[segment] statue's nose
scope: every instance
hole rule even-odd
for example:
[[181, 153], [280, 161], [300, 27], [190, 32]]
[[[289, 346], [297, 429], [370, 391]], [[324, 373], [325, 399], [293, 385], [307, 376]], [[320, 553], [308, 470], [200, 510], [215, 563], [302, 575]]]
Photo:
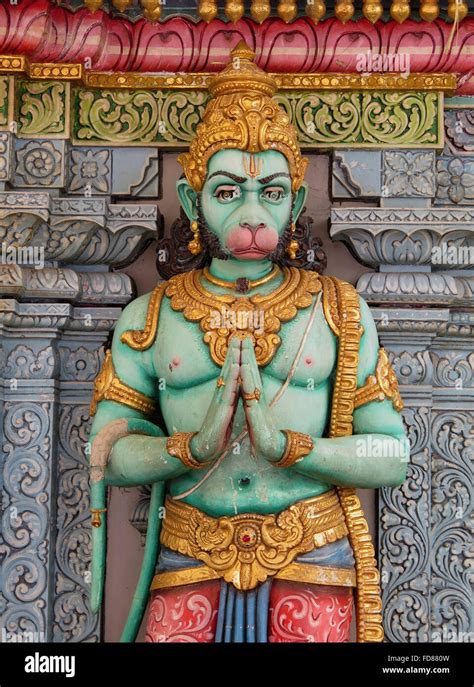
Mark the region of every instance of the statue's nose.
[[253, 224], [248, 222], [242, 222], [241, 221], [240, 226], [245, 229], [249, 229], [252, 233], [256, 233], [259, 229], [262, 229], [266, 227], [265, 223], [261, 222], [257, 224]]

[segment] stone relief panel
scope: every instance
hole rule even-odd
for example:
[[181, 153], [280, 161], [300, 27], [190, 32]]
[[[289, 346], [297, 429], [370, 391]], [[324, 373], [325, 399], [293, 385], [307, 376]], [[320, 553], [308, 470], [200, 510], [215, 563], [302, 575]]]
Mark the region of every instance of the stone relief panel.
[[[100, 367], [104, 344], [120, 313], [120, 308], [93, 307], [75, 308], [68, 304], [32, 304], [5, 299], [0, 302], [0, 363], [2, 418], [1, 447], [3, 480], [2, 537], [0, 544], [5, 583], [0, 603], [7, 632], [17, 634], [36, 633], [39, 641], [99, 641], [100, 617], [92, 615], [88, 606], [90, 545], [89, 495], [87, 457], [89, 406], [93, 380]], [[33, 330], [41, 334], [36, 338], [24, 337]]]
[[89, 193], [89, 195], [102, 194], [110, 194], [111, 190], [111, 159], [110, 150], [104, 149], [96, 149], [74, 148], [70, 154], [70, 165], [68, 189], [70, 193], [81, 194]]
[[450, 203], [472, 205], [474, 204], [474, 157], [450, 157], [440, 156], [437, 161], [437, 184], [436, 203], [445, 205]]
[[471, 394], [470, 409], [458, 410], [454, 404], [450, 407], [437, 409], [434, 413], [432, 432], [433, 455], [432, 472], [432, 508], [431, 513], [432, 543], [431, 612], [433, 640], [438, 641], [468, 641], [472, 634], [472, 568], [474, 564], [473, 468], [474, 460], [474, 448], [473, 437], [474, 417]]
[[377, 151], [339, 150], [334, 152], [333, 157], [332, 182], [332, 198], [377, 198], [381, 196], [382, 192], [381, 167], [382, 161], [382, 151]]
[[14, 147], [15, 169], [13, 184], [18, 187], [63, 187], [65, 182], [64, 174], [65, 160], [65, 142], [45, 140], [26, 141], [16, 140]]
[[56, 564], [53, 641], [98, 641], [98, 617], [91, 614], [88, 604], [88, 599], [90, 584], [90, 566], [91, 544], [89, 502], [89, 485], [87, 459], [85, 452], [90, 429], [88, 405], [83, 403], [61, 403], [59, 417], [59, 432], [57, 484], [57, 508], [56, 523], [58, 534], [56, 542]]
[[474, 108], [472, 109], [448, 109], [445, 113], [445, 146], [444, 150], [445, 154], [458, 155], [474, 155]]
[[31, 636], [44, 641], [48, 636], [49, 585], [48, 572], [54, 552], [48, 527], [53, 509], [54, 469], [50, 463], [52, 426], [53, 419], [51, 402], [37, 403], [23, 399], [19, 393], [17, 399], [5, 401], [3, 407], [3, 430], [2, 434], [3, 472], [2, 535], [0, 550], [3, 567], [3, 590], [0, 594], [3, 623], [7, 633], [14, 633], [23, 637]]
[[379, 511], [381, 534], [379, 538], [379, 557], [383, 592], [384, 622], [386, 637], [391, 642], [410, 642], [429, 641], [430, 627], [429, 619], [430, 615], [428, 590], [430, 583], [430, 543], [426, 525], [430, 510], [429, 432], [431, 409], [426, 405], [415, 405], [405, 409], [404, 418], [409, 430], [411, 456], [407, 479], [401, 487], [380, 490]]
[[435, 195], [435, 151], [418, 152], [406, 151], [391, 151], [385, 150], [383, 154], [382, 195], [386, 197], [423, 197], [430, 198]]
[[0, 132], [0, 189], [2, 188], [1, 184], [4, 184], [5, 181], [9, 181], [12, 171], [12, 145], [10, 132]]

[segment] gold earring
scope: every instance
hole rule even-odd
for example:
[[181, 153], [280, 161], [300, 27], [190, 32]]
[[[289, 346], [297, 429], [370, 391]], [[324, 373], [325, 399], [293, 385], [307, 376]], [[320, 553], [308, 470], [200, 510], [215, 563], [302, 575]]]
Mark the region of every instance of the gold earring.
[[188, 249], [193, 255], [197, 255], [201, 252], [202, 248], [200, 241], [199, 234], [199, 226], [197, 221], [193, 220], [190, 225], [191, 230], [193, 233], [193, 238], [188, 244]]
[[[292, 239], [289, 244], [286, 250], [286, 251], [288, 255], [291, 260], [295, 260], [299, 246], [298, 241], [294, 239]], [[291, 234], [293, 235], [295, 231], [296, 227], [295, 223], [293, 222], [292, 221], [291, 228]]]

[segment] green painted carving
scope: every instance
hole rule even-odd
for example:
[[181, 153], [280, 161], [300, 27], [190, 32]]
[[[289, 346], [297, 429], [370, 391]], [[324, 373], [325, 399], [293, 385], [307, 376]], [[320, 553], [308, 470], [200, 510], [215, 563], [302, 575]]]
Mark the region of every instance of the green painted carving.
[[9, 76], [1, 76], [0, 79], [0, 128], [7, 128], [8, 124], [9, 100]]
[[208, 94], [203, 91], [189, 91], [101, 90], [79, 88], [74, 91], [74, 111], [76, 115], [74, 121], [73, 138], [76, 143], [85, 142], [116, 145], [136, 145], [151, 144], [179, 146], [191, 141], [195, 128], [202, 117]]
[[68, 83], [51, 81], [19, 81], [17, 88], [17, 93], [19, 132], [20, 137], [34, 138], [39, 137], [60, 138], [64, 139], [69, 137], [69, 110], [70, 88]]
[[208, 98], [208, 92], [200, 91], [195, 92], [191, 91], [184, 92], [174, 91], [167, 94], [159, 93], [161, 108], [161, 116], [165, 126], [165, 131], [162, 135], [165, 142], [175, 140], [190, 143], [194, 135], [197, 126], [202, 118]]
[[438, 93], [365, 92], [313, 93], [292, 91], [278, 94], [276, 99], [289, 115], [297, 129], [301, 145], [306, 148], [337, 147], [348, 145], [352, 147], [421, 147], [437, 147], [442, 145], [441, 117], [442, 113], [442, 103]]
[[[140, 90], [73, 88], [71, 96], [69, 83], [62, 82], [38, 82], [18, 81], [17, 88], [19, 135], [31, 137], [69, 138], [69, 109], [71, 97], [73, 110], [72, 137], [75, 144], [108, 145], [149, 145], [180, 148], [189, 145], [197, 125], [201, 119], [208, 99], [208, 91], [192, 90]], [[295, 90], [282, 92], [276, 98], [296, 126], [301, 146], [306, 149], [317, 148], [353, 147], [370, 148], [441, 147], [443, 143], [442, 121], [443, 107], [441, 93], [423, 92], [312, 92]], [[0, 128], [8, 122], [8, 78], [3, 76], [0, 80]]]

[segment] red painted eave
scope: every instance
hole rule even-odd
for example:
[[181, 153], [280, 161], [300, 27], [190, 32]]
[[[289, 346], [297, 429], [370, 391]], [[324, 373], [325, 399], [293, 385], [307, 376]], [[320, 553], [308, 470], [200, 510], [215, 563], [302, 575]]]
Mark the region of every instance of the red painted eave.
[[288, 25], [278, 18], [269, 18], [261, 26], [246, 17], [233, 25], [216, 19], [209, 24], [182, 17], [173, 17], [156, 24], [141, 19], [133, 23], [124, 18], [115, 18], [102, 11], [91, 14], [86, 8], [72, 12], [44, 0], [21, 1], [16, 6], [4, 1], [0, 6], [0, 55], [24, 55], [32, 62], [81, 63], [95, 71], [182, 72], [217, 72], [228, 60], [230, 51], [241, 38], [256, 51], [258, 64], [267, 71], [293, 73], [318, 72], [354, 72], [357, 68], [357, 56], [364, 52], [381, 53], [410, 53], [410, 72], [456, 73], [459, 78], [459, 94], [474, 93], [474, 17], [467, 17], [453, 33], [453, 24], [440, 20], [431, 23], [408, 20], [401, 25], [393, 21], [373, 24], [364, 19], [344, 24], [332, 17], [317, 24], [305, 16]]

